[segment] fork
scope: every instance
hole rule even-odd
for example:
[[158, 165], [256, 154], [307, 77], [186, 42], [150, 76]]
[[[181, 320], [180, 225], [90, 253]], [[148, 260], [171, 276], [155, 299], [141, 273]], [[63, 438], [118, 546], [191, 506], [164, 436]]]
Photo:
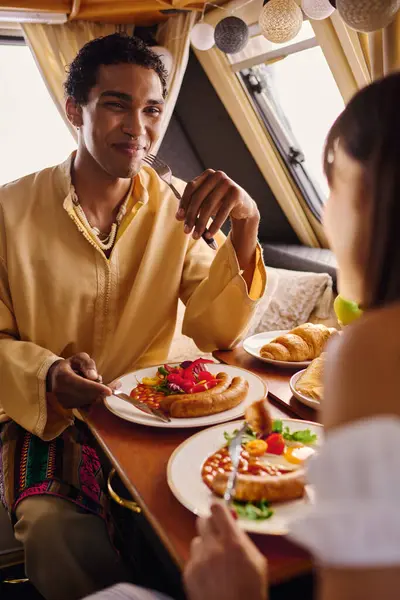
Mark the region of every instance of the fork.
[[[155, 170], [158, 175], [170, 188], [176, 197], [179, 201], [183, 198], [179, 192], [172, 183], [172, 172], [169, 166], [164, 162], [156, 156], [152, 154], [148, 154], [143, 160], [145, 162]], [[218, 246], [214, 238], [208, 238], [204, 235], [209, 231], [206, 229], [202, 236], [205, 241], [212, 249], [217, 250]]]
[[230, 506], [235, 493], [236, 482], [238, 471], [241, 454], [243, 436], [247, 429], [248, 425], [245, 421], [242, 426], [231, 441], [228, 449], [232, 464], [233, 469], [229, 474], [227, 485], [225, 490], [224, 497], [225, 502]]

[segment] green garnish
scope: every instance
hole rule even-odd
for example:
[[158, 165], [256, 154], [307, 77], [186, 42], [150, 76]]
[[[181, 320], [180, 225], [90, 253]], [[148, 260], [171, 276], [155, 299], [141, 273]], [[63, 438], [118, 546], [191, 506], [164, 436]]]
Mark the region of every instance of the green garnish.
[[285, 426], [283, 436], [285, 440], [290, 441], [299, 442], [303, 444], [308, 445], [315, 443], [317, 439], [317, 435], [312, 433], [309, 429], [297, 431], [290, 433], [289, 428]]
[[153, 387], [153, 389], [157, 392], [163, 393], [163, 394], [168, 396], [169, 395], [176, 394], [176, 392], [171, 390], [168, 386], [166, 381], [164, 382], [163, 382], [159, 385]]
[[244, 502], [234, 501], [233, 506], [235, 510], [239, 517], [250, 520], [256, 521], [269, 519], [273, 515], [273, 511], [271, 510], [267, 501], [264, 500], [259, 502], [254, 503], [250, 502]]
[[162, 375], [166, 376], [170, 373], [162, 366], [158, 368], [158, 373]]
[[[258, 439], [256, 435], [250, 427], [247, 427], [247, 428], [242, 438], [242, 444]], [[239, 429], [235, 429], [231, 434], [227, 432], [224, 432], [224, 437], [226, 441], [226, 445], [229, 445], [237, 433], [238, 433]]]
[[272, 426], [272, 432], [275, 433], [282, 433], [283, 428], [283, 424], [281, 420], [274, 420]]
[[281, 420], [274, 420], [272, 427], [272, 433], [281, 433], [284, 439], [288, 441], [298, 442], [306, 445], [310, 445], [316, 442], [318, 436], [316, 434], [312, 433], [310, 429], [302, 430], [291, 432], [288, 426], [284, 427]]

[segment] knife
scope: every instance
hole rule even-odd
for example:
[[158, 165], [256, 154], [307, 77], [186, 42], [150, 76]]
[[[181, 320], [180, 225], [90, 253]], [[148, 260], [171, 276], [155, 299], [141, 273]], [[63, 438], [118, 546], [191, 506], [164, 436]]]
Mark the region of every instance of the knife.
[[113, 395], [116, 397], [128, 402], [140, 410], [146, 413], [154, 416], [160, 420], [164, 422], [171, 422], [171, 419], [160, 410], [149, 406], [145, 403], [137, 400], [126, 394], [118, 390], [113, 390]]
[[229, 475], [227, 484], [224, 495], [224, 500], [229, 506], [234, 498], [236, 482], [242, 447], [242, 441], [243, 437], [248, 427], [246, 421], [231, 441], [228, 448], [233, 468]]

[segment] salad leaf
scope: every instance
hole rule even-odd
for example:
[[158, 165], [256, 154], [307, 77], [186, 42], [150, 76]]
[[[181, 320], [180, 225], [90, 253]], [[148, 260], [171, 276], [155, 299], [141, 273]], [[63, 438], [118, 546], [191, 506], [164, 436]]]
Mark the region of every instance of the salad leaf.
[[193, 361], [185, 361], [180, 364], [181, 369], [182, 368], [185, 369], [191, 366]]
[[[242, 439], [242, 443], [246, 443], [257, 439], [256, 435], [250, 427], [248, 427], [243, 435]], [[226, 445], [229, 445], [237, 433], [238, 433], [239, 429], [235, 429], [231, 434], [227, 432], [224, 432], [224, 437], [226, 441]]]
[[170, 389], [168, 386], [167, 382], [166, 381], [161, 384], [156, 386], [155, 385], [153, 389], [157, 392], [163, 393], [165, 395], [169, 395], [176, 394], [176, 392]]
[[304, 430], [296, 431], [292, 433], [290, 432], [288, 427], [284, 428], [283, 436], [285, 440], [290, 441], [299, 442], [303, 444], [308, 445], [315, 443], [317, 439], [317, 435], [312, 433], [309, 429]]
[[272, 426], [272, 433], [282, 433], [283, 429], [283, 424], [281, 420], [274, 420]]
[[318, 436], [316, 434], [312, 433], [310, 429], [302, 430], [291, 432], [288, 426], [283, 427], [283, 422], [280, 420], [274, 420], [272, 427], [272, 433], [281, 433], [286, 441], [290, 441], [297, 442], [307, 445], [312, 444], [316, 442]]
[[269, 518], [273, 515], [273, 510], [270, 509], [268, 502], [264, 500], [256, 503], [248, 502], [244, 502], [234, 501], [233, 506], [235, 510], [239, 517], [246, 519], [255, 521], [260, 520], [265, 520]]
[[162, 375], [166, 376], [170, 373], [165, 368], [161, 366], [161, 367], [158, 368], [158, 373]]

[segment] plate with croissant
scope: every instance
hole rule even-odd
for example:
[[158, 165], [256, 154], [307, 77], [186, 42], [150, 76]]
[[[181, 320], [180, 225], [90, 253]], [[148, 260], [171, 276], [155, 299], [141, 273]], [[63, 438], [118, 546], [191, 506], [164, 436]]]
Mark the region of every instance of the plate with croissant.
[[291, 330], [277, 331], [256, 334], [246, 339], [243, 344], [243, 348], [251, 355], [267, 363], [282, 367], [293, 368], [308, 367], [312, 361], [320, 356], [324, 349], [327, 342], [337, 331], [335, 328], [331, 328], [321, 324], [306, 323]]

